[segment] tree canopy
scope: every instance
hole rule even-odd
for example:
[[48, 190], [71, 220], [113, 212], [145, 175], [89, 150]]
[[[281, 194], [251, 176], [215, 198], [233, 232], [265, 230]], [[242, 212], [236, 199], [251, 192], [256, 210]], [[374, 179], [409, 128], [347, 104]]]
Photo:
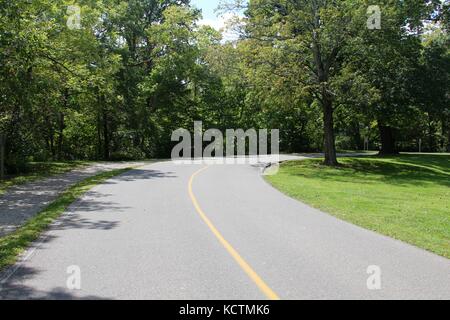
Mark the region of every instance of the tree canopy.
[[420, 140], [423, 150], [436, 152], [450, 150], [450, 58], [448, 33], [450, 5], [448, 0], [405, 1], [379, 0], [379, 26], [370, 27], [375, 12], [368, 0], [331, 1], [327, 0], [261, 0], [237, 1], [235, 5], [244, 6], [244, 13], [239, 22], [240, 38], [226, 42], [218, 31], [198, 23], [202, 13], [186, 0], [79, 0], [75, 3], [68, 0], [0, 0], [0, 132], [6, 136], [6, 164], [9, 173], [22, 169], [30, 161], [87, 159], [118, 160], [169, 157], [172, 146], [171, 133], [179, 127], [193, 129], [194, 120], [203, 120], [205, 128], [279, 128], [281, 132], [281, 150], [287, 152], [325, 151], [325, 164], [337, 165], [336, 150], [363, 149], [365, 142], [384, 153], [393, 153], [404, 150], [417, 151]]

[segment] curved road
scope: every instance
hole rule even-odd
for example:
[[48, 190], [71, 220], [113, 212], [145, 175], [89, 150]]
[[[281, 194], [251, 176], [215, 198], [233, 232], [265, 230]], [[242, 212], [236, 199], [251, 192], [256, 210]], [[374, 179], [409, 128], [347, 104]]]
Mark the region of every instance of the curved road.
[[[68, 211], [24, 256], [18, 264], [0, 276], [0, 299], [72, 299], [322, 299], [450, 299], [450, 260], [432, 254], [392, 239], [371, 232], [341, 221], [287, 197], [268, 185], [261, 175], [261, 167], [246, 165], [215, 165], [207, 167], [200, 165], [177, 165], [167, 162], [150, 165], [129, 172], [95, 188], [72, 206]], [[72, 266], [77, 266], [81, 272], [81, 290], [67, 289], [68, 270]], [[368, 290], [368, 266], [377, 266], [381, 272], [381, 289]]]

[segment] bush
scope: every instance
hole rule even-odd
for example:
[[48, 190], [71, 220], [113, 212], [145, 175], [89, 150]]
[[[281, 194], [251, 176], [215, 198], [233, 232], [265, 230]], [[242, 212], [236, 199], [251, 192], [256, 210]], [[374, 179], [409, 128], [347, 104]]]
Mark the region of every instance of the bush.
[[126, 150], [122, 150], [114, 152], [111, 154], [110, 159], [112, 161], [127, 161], [140, 160], [145, 159], [145, 155], [143, 152], [136, 148], [131, 147]]

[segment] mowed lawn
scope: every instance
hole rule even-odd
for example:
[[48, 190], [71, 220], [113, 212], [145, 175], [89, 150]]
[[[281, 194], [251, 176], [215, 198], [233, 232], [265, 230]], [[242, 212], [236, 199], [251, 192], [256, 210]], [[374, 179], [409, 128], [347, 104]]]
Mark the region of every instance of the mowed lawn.
[[321, 160], [310, 160], [289, 162], [282, 165], [278, 174], [266, 177], [271, 184], [288, 195], [349, 222], [412, 244], [446, 257], [450, 259], [450, 155], [402, 155], [391, 157], [368, 157], [340, 159], [341, 166], [337, 168], [322, 167]]

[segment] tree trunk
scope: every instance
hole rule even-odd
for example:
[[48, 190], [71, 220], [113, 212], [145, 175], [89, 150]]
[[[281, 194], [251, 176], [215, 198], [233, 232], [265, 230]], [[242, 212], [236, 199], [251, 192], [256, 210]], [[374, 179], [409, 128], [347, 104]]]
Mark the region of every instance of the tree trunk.
[[54, 141], [55, 143], [55, 131], [53, 127], [53, 125], [48, 114], [47, 114], [45, 118], [46, 124], [47, 129], [48, 127], [47, 137], [46, 141], [48, 150], [50, 153], [52, 158], [52, 162], [56, 160], [56, 155], [55, 146]]
[[436, 135], [437, 129], [434, 122], [433, 116], [429, 114], [428, 129], [428, 136], [429, 152], [436, 152], [438, 148], [437, 145]]
[[97, 146], [96, 148], [97, 158], [99, 161], [102, 157], [102, 148], [103, 150], [102, 143], [101, 120], [101, 116], [99, 112], [97, 112]]
[[[323, 109], [324, 135], [324, 149], [325, 159], [324, 164], [328, 166], [337, 166], [338, 164], [336, 152], [334, 128], [333, 109], [333, 99], [328, 90], [329, 72], [331, 61], [325, 62], [324, 61], [320, 48], [320, 42], [316, 39], [317, 35], [314, 31], [313, 35], [314, 39], [312, 46], [312, 50], [314, 58], [316, 70], [317, 70], [316, 74], [318, 79], [318, 83], [321, 87], [320, 92], [322, 99], [321, 101]], [[319, 25], [320, 18], [316, 11], [316, 24]]]
[[332, 100], [327, 97], [324, 97], [323, 102], [324, 124], [324, 145], [325, 161], [325, 165], [332, 166], [337, 166], [338, 164], [336, 152], [335, 139], [334, 128], [333, 109], [333, 105]]
[[59, 113], [59, 117], [58, 122], [59, 123], [58, 128], [58, 134], [59, 134], [58, 138], [57, 155], [58, 161], [59, 161], [63, 160], [63, 156], [62, 153], [64, 137], [65, 121], [65, 117], [64, 112], [68, 109], [69, 89], [66, 88], [64, 91], [63, 100], [63, 111]]
[[54, 135], [52, 132], [49, 137], [49, 145], [52, 157], [52, 160], [55, 161], [56, 159], [56, 155], [54, 143]]
[[365, 146], [365, 142], [361, 134], [360, 123], [357, 121], [353, 121], [350, 126], [352, 131], [351, 133], [353, 140], [354, 148], [357, 150], [363, 150]]
[[109, 150], [110, 143], [109, 132], [108, 121], [107, 112], [104, 107], [102, 112], [103, 114], [103, 126], [104, 146], [104, 160], [109, 160], [110, 156], [110, 148]]
[[[444, 129], [442, 130], [446, 132], [447, 139], [445, 148], [444, 148], [446, 152], [450, 152], [450, 119], [446, 119], [445, 130]], [[442, 135], [445, 136], [445, 134]], [[450, 118], [449, 116], [448, 118]], [[444, 125], [443, 126], [444, 128]]]
[[382, 155], [389, 155], [398, 154], [398, 152], [395, 146], [395, 140], [392, 127], [383, 125], [379, 120], [378, 125], [380, 133], [381, 145], [382, 145], [380, 153]]
[[4, 162], [5, 154], [5, 146], [6, 140], [5, 135], [4, 135], [0, 133], [0, 180], [3, 180], [5, 176], [5, 164], [4, 166], [5, 160]]
[[450, 130], [448, 127], [447, 132], [447, 144], [446, 151], [449, 152], [450, 152]]
[[65, 118], [64, 113], [61, 112], [59, 115], [59, 121], [58, 140], [57, 155], [58, 161], [64, 160], [63, 159], [62, 151], [63, 147], [64, 132], [65, 126]]
[[442, 123], [442, 135], [443, 139], [442, 144], [442, 150], [444, 150], [446, 152], [450, 152], [450, 116], [446, 116], [444, 115], [441, 121]]

